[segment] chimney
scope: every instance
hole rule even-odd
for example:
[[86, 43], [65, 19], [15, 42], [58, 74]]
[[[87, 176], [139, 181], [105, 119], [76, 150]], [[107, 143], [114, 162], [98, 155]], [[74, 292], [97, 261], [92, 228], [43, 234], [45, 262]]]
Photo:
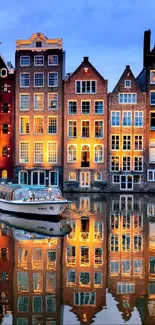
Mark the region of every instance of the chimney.
[[89, 57], [84, 57], [83, 59], [84, 63], [88, 63], [89, 61]]
[[151, 36], [151, 32], [152, 31], [148, 30], [144, 32], [144, 39], [143, 54], [143, 67], [146, 67], [147, 63], [147, 56], [150, 52], [150, 46]]

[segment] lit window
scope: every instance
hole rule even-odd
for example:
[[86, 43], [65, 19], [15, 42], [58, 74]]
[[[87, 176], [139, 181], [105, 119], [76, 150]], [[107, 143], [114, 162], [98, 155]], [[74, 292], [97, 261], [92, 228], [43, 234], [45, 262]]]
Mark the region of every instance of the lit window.
[[48, 64], [49, 66], [53, 66], [58, 65], [58, 55], [48, 55]]
[[155, 71], [153, 70], [151, 70], [150, 73], [150, 84], [155, 84]]
[[35, 116], [34, 119], [34, 134], [43, 134], [43, 117], [37, 116]]
[[75, 84], [75, 92], [78, 93], [96, 93], [97, 90], [96, 87], [97, 89], [96, 84], [98, 82], [94, 81], [91, 81], [93, 80], [89, 81], [88, 80], [86, 81], [76, 81]]
[[94, 175], [94, 181], [102, 181], [102, 174], [100, 172], [96, 172]]
[[82, 110], [81, 114], [87, 115], [85, 114], [90, 114], [90, 101], [82, 101], [81, 105], [82, 103]]
[[37, 55], [35, 56], [34, 57], [34, 66], [43, 66], [44, 64], [44, 56], [42, 55]]
[[42, 73], [34, 73], [34, 86], [37, 87], [44, 87], [44, 73], [40, 72]]
[[49, 141], [48, 144], [48, 163], [57, 163], [58, 159], [58, 143], [55, 141]]
[[43, 110], [44, 108], [44, 94], [42, 93], [35, 93], [34, 96], [34, 110]]
[[114, 111], [112, 111], [111, 114], [111, 126], [120, 126], [120, 112]]
[[2, 179], [7, 179], [7, 170], [2, 170]]
[[43, 163], [43, 142], [35, 142], [34, 145], [34, 163]]
[[103, 130], [103, 121], [95, 121], [95, 138], [103, 138], [104, 135], [102, 134], [104, 133]]
[[51, 110], [57, 110], [58, 108], [58, 94], [56, 93], [48, 93], [48, 109]]
[[81, 252], [81, 262], [80, 260], [81, 264], [82, 265], [89, 265], [89, 247], [83, 247], [85, 246], [81, 247], [80, 246]]
[[138, 112], [134, 112], [134, 126], [137, 127], [142, 127], [143, 125], [143, 112], [137, 111]]
[[58, 132], [58, 118], [55, 116], [51, 116], [49, 117], [48, 118], [48, 134], [57, 134]]
[[29, 110], [30, 106], [30, 98], [29, 94], [20, 94], [20, 110]]
[[73, 121], [68, 121], [68, 137], [71, 138], [76, 138], [77, 136], [77, 122], [72, 120]]
[[29, 142], [20, 142], [20, 163], [25, 163], [29, 162]]
[[120, 167], [120, 157], [118, 156], [111, 156], [111, 171], [119, 171]]
[[155, 140], [151, 139], [153, 140], [150, 140], [149, 155], [149, 161], [153, 163], [155, 163]]
[[57, 87], [58, 85], [58, 73], [56, 72], [49, 72], [48, 75], [48, 87]]
[[104, 113], [104, 102], [102, 101], [97, 101], [93, 102], [95, 103], [95, 114], [96, 114], [100, 115]]
[[20, 76], [20, 87], [29, 87], [30, 85], [30, 74], [28, 73], [21, 73]]
[[137, 102], [137, 94], [135, 93], [130, 94], [132, 93], [120, 93], [119, 96], [119, 103], [122, 104], [136, 104]]
[[120, 148], [120, 136], [118, 135], [112, 135], [111, 138], [111, 150], [119, 150]]
[[20, 56], [20, 66], [30, 66], [30, 56]]
[[94, 159], [95, 163], [102, 163], [103, 161], [103, 145], [95, 145], [94, 150], [94, 155], [95, 153]]
[[123, 126], [131, 126], [132, 124], [132, 120], [131, 119], [132, 115], [130, 111], [126, 111], [128, 112], [123, 112]]
[[76, 181], [76, 173], [74, 172], [70, 172], [69, 175], [69, 181]]
[[68, 104], [68, 114], [71, 115], [76, 115], [77, 113], [77, 102], [75, 101], [69, 101]]
[[20, 116], [20, 134], [29, 134], [29, 116]]
[[69, 145], [68, 148], [68, 162], [76, 162], [76, 146], [74, 145]]
[[126, 88], [130, 88], [131, 86], [131, 80], [125, 80], [125, 83], [124, 84]]

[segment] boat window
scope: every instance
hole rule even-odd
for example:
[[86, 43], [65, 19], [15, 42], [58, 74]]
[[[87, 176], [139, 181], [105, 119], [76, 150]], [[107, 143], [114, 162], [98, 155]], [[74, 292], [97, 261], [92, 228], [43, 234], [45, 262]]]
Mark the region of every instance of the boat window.
[[54, 231], [54, 228], [50, 228], [49, 231]]

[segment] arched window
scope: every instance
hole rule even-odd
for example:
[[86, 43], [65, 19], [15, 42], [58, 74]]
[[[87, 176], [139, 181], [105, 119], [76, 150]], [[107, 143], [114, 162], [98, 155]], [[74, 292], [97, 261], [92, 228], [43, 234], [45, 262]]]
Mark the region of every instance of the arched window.
[[7, 179], [7, 170], [2, 170], [2, 177], [3, 179]]
[[95, 159], [94, 159], [96, 163], [102, 163], [103, 161], [103, 145], [95, 145]]
[[7, 157], [8, 155], [8, 147], [6, 146], [5, 145], [2, 149], [2, 155], [3, 157]]
[[26, 171], [21, 171], [19, 172], [19, 176], [18, 180], [19, 184], [22, 184], [25, 185], [23, 184], [27, 185], [28, 183], [28, 172]]
[[74, 172], [70, 172], [69, 175], [69, 181], [76, 181], [76, 173]]
[[8, 125], [9, 124], [6, 123], [2, 124], [2, 132], [3, 134], [7, 134], [8, 132]]
[[84, 145], [82, 146], [81, 159], [82, 159], [81, 163], [81, 167], [90, 167], [90, 149], [88, 145]]
[[76, 146], [74, 145], [69, 145], [68, 150], [68, 162], [76, 162]]
[[102, 181], [102, 174], [100, 172], [96, 172], [94, 175], [94, 181]]
[[49, 174], [49, 186], [58, 186], [58, 172], [53, 170], [54, 171], [50, 171]]

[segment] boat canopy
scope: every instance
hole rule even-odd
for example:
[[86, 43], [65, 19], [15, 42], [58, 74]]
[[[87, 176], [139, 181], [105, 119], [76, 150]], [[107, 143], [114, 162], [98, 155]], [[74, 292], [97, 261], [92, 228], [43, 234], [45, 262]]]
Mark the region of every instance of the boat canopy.
[[35, 196], [35, 199], [58, 199], [62, 197], [62, 194], [60, 189], [58, 188], [34, 187], [36, 186], [25, 187], [25, 188], [20, 186], [20, 185], [11, 186], [11, 187], [8, 185], [0, 185], [0, 199], [9, 200], [21, 200], [25, 199], [25, 200]]

